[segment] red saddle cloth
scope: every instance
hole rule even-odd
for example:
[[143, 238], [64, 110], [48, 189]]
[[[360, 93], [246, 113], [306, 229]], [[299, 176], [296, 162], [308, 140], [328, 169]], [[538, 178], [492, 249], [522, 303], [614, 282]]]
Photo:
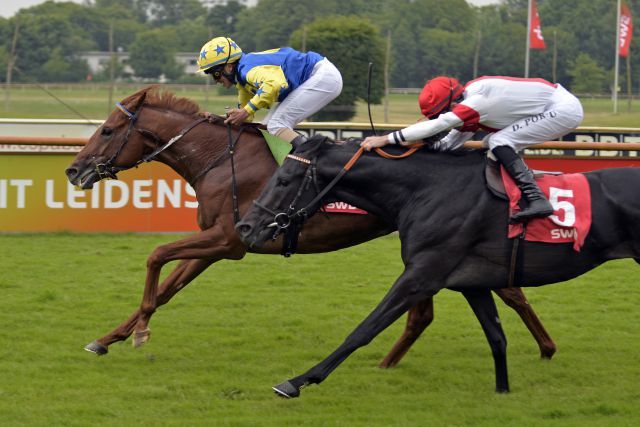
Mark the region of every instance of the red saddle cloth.
[[339, 213], [358, 214], [365, 215], [369, 213], [345, 202], [335, 202], [333, 203], [329, 203], [322, 207], [322, 211], [330, 213]]
[[[586, 177], [582, 174], [570, 174], [554, 175], [548, 174], [536, 179], [539, 186], [551, 203], [555, 212], [547, 218], [536, 218], [529, 221], [526, 228], [525, 240], [550, 243], [561, 243], [574, 242], [573, 249], [579, 252], [589, 231], [591, 223], [591, 199], [590, 188]], [[501, 166], [501, 175], [509, 198], [510, 216], [520, 210], [518, 202], [522, 194], [513, 180]], [[522, 234], [523, 224], [519, 224], [509, 224], [508, 237], [513, 238]]]

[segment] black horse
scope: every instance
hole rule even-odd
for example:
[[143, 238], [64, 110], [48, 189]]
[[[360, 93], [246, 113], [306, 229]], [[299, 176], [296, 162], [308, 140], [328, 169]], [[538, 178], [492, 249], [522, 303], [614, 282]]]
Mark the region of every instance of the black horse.
[[[297, 397], [302, 386], [321, 382], [356, 349], [367, 344], [411, 307], [445, 288], [463, 292], [480, 322], [491, 347], [495, 364], [497, 392], [509, 391], [506, 360], [506, 341], [489, 289], [508, 287], [510, 281], [513, 240], [507, 239], [508, 205], [487, 190], [483, 176], [486, 161], [484, 152], [440, 153], [423, 149], [402, 161], [390, 161], [373, 154], [364, 154], [351, 169], [344, 167], [358, 149], [356, 142], [338, 144], [314, 137], [294, 152], [271, 179], [260, 197], [236, 227], [243, 240], [250, 247], [261, 247], [278, 230], [299, 224], [318, 210], [323, 195], [326, 201], [338, 199], [363, 208], [396, 226], [400, 235], [404, 271], [381, 302], [329, 357], [305, 373], [274, 387], [275, 392], [287, 397]], [[640, 168], [619, 168], [585, 173], [591, 189], [592, 226], [581, 250], [577, 253], [570, 244], [553, 244], [523, 241], [520, 245], [520, 261], [514, 281], [516, 286], [537, 286], [564, 281], [578, 276], [609, 260], [623, 258], [640, 259]]]

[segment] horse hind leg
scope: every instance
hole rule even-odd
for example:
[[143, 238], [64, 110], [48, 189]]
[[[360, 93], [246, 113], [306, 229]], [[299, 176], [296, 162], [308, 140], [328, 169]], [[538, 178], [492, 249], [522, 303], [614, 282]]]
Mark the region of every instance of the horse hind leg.
[[510, 307], [516, 311], [538, 344], [540, 351], [541, 358], [546, 359], [551, 359], [556, 352], [557, 348], [555, 343], [548, 333], [533, 309], [527, 300], [521, 288], [503, 288], [501, 289], [495, 289], [494, 292]]
[[[396, 366], [428, 326], [432, 323], [434, 316], [433, 299], [429, 299], [411, 308], [408, 314], [405, 330], [388, 354], [379, 365], [380, 368], [390, 368]], [[520, 288], [507, 288], [494, 290], [506, 304], [517, 312], [537, 342], [540, 350], [541, 358], [551, 359], [556, 351], [556, 345], [546, 330]]]
[[417, 304], [410, 309], [408, 313], [406, 326], [404, 332], [396, 342], [388, 354], [379, 365], [380, 368], [388, 368], [395, 367], [409, 350], [423, 332], [432, 322], [434, 318], [433, 298], [431, 297], [426, 300]]

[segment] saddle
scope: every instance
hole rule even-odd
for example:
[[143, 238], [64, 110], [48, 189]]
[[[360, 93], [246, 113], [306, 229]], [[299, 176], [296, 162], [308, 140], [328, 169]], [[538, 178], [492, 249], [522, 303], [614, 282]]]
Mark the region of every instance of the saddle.
[[[509, 199], [502, 179], [501, 172], [500, 163], [496, 160], [490, 157], [489, 156], [489, 152], [487, 152], [486, 162], [484, 174], [487, 187], [493, 195], [503, 200], [508, 201]], [[545, 175], [561, 175], [563, 172], [553, 171], [548, 171], [532, 170], [536, 178], [539, 178]]]

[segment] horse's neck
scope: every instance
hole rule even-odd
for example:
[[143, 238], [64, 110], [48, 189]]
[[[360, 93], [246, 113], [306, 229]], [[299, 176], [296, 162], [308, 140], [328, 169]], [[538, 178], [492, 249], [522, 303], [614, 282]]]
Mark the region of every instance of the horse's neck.
[[[206, 124], [206, 123], [195, 128], [160, 156], [157, 160], [167, 165], [192, 185], [196, 184], [196, 179], [199, 183], [205, 175], [214, 175], [221, 170], [230, 159], [229, 148], [229, 135], [225, 126]], [[246, 159], [253, 162], [259, 162], [268, 161], [268, 150], [265, 144], [261, 144], [260, 136], [249, 132], [243, 132], [238, 140], [239, 131], [236, 129], [231, 132], [231, 139], [234, 144], [234, 158], [236, 170], [247, 166]], [[225, 176], [229, 174], [225, 170]]]
[[[484, 163], [481, 156], [475, 154], [459, 156], [454, 156], [430, 152], [424, 152], [399, 160], [391, 160], [367, 155], [360, 159], [335, 187], [334, 193], [336, 197], [393, 222], [397, 220], [398, 213], [408, 205], [413, 206], [416, 199], [431, 200], [434, 205], [446, 205], [454, 187], [459, 188], [461, 194], [482, 181], [482, 170]], [[338, 164], [350, 160], [347, 155], [341, 154], [338, 161], [331, 160], [331, 164]], [[335, 169], [322, 178], [330, 180], [335, 173]]]

